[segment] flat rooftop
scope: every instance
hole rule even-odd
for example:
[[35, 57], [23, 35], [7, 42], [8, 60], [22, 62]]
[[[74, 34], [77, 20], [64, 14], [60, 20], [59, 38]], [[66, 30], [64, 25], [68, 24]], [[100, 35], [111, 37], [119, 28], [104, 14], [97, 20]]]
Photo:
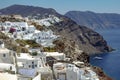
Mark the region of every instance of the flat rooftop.
[[43, 53], [47, 55], [45, 56], [59, 56], [64, 55], [64, 53], [54, 52], [45, 52]]
[[0, 48], [0, 53], [9, 53], [10, 50], [6, 48]]

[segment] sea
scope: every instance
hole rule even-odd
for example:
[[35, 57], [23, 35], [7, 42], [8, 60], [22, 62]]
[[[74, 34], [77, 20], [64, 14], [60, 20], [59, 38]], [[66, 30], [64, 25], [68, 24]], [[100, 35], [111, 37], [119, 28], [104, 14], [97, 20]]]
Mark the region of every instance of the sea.
[[97, 66], [103, 69], [104, 72], [110, 77], [114, 80], [120, 80], [120, 29], [111, 29], [107, 30], [101, 30], [95, 31], [101, 34], [107, 42], [108, 44], [109, 45], [116, 50], [108, 53], [107, 53], [92, 55], [90, 57], [90, 61], [91, 65]]

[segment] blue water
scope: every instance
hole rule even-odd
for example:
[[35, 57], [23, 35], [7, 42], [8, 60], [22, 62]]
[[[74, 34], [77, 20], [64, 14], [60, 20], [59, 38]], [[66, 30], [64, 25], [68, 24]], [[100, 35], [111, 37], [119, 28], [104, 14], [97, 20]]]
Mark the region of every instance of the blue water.
[[[116, 49], [117, 50], [110, 53], [105, 53], [97, 55], [92, 55], [90, 58], [90, 63], [95, 66], [98, 66], [102, 68], [106, 74], [115, 80], [120, 80], [120, 29], [114, 30], [115, 29], [109, 30], [96, 31], [100, 33], [112, 48]], [[100, 60], [93, 58], [96, 56], [98, 56], [104, 58], [102, 60], [98, 59]]]

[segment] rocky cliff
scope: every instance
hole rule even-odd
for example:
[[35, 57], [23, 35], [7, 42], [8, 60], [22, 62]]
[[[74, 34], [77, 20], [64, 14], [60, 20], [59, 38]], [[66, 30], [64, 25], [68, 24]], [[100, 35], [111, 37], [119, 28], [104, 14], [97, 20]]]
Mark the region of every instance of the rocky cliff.
[[77, 24], [86, 26], [92, 29], [108, 29], [119, 28], [120, 26], [120, 14], [110, 13], [96, 13], [89, 11], [81, 12], [83, 11], [70, 11], [68, 12], [64, 15], [70, 18], [77, 23]]

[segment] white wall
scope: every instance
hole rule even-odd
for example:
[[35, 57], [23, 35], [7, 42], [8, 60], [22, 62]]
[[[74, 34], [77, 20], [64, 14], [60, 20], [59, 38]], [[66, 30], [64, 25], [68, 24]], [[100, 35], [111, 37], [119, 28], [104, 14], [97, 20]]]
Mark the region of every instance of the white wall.
[[23, 68], [29, 68], [33, 69], [39, 67], [38, 63], [39, 64], [38, 62], [40, 61], [36, 60], [29, 60], [25, 59], [27, 60], [23, 59], [18, 59], [18, 62], [22, 62], [23, 66]]
[[[38, 61], [36, 60], [30, 60], [26, 61], [25, 63], [23, 63], [25, 68], [36, 68], [38, 67]], [[29, 67], [29, 66], [30, 66], [31, 67]]]
[[57, 76], [58, 80], [66, 80], [66, 75], [64, 74], [58, 74]]
[[67, 80], [80, 80], [80, 76], [81, 78], [79, 71], [81, 70], [79, 68], [72, 64], [68, 64], [67, 67], [66, 72], [67, 76]]
[[0, 70], [5, 70], [16, 71], [15, 65], [12, 64], [0, 63]]
[[67, 80], [78, 80], [77, 77], [77, 73], [72, 71], [73, 70], [68, 70], [66, 71], [67, 75]]

